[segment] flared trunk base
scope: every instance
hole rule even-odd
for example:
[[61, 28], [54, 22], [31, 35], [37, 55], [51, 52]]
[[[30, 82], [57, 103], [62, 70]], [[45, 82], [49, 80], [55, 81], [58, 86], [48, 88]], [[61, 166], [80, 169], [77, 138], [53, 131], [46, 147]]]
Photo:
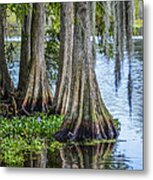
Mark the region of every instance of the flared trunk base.
[[39, 100], [35, 101], [33, 98], [32, 100], [30, 96], [29, 98], [25, 99], [22, 105], [21, 111], [24, 115], [25, 114], [36, 112], [48, 112], [50, 110], [52, 103], [52, 97], [49, 97], [47, 101], [45, 100]]
[[[100, 124], [94, 123], [87, 123], [83, 125], [82, 125], [78, 128], [77, 132], [74, 132], [74, 130], [67, 128], [63, 128], [57, 132], [54, 136], [56, 140], [60, 142], [75, 141], [85, 141], [90, 140], [88, 141], [97, 140], [107, 140], [116, 139], [118, 135], [118, 133], [116, 129], [112, 123], [112, 125], [111, 127], [105, 126], [105, 131], [103, 128]], [[73, 129], [75, 129], [74, 127]]]

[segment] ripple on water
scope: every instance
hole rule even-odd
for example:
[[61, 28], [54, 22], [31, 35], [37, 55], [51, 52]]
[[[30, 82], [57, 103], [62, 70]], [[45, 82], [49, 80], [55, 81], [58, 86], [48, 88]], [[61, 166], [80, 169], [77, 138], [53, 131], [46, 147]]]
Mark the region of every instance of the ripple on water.
[[[97, 52], [96, 73], [101, 93], [104, 101], [107, 107], [113, 116], [113, 117], [118, 119], [121, 123], [121, 130], [120, 134], [118, 138], [120, 140], [113, 147], [110, 152], [110, 147], [106, 147], [103, 146], [90, 148], [82, 147], [73, 147], [65, 149], [65, 152], [67, 152], [68, 160], [59, 160], [54, 159], [57, 168], [58, 167], [71, 167], [71, 163], [75, 167], [81, 167], [78, 163], [80, 156], [76, 157], [78, 152], [82, 152], [83, 156], [83, 167], [86, 168], [115, 169], [136, 169], [140, 170], [143, 169], [143, 132], [142, 127], [143, 129], [143, 56], [142, 49], [141, 40], [138, 41], [140, 42], [136, 44], [134, 48], [135, 49], [131, 64], [131, 70], [132, 92], [129, 97], [128, 90], [128, 82], [129, 66], [129, 62], [126, 53], [122, 64], [121, 73], [121, 82], [117, 92], [115, 86], [114, 69], [115, 65], [114, 60], [110, 59], [109, 61], [101, 54]], [[18, 83], [19, 67], [19, 62], [15, 62], [14, 66], [10, 69], [11, 75], [16, 87]], [[85, 163], [96, 150], [100, 153], [96, 154], [101, 157], [101, 162], [100, 160], [98, 167], [95, 162], [91, 161], [86, 164]], [[105, 157], [101, 156], [105, 153], [101, 153], [108, 148], [109, 152]], [[71, 161], [72, 156], [75, 161], [75, 166]], [[70, 158], [69, 155], [72, 148], [73, 151]], [[48, 159], [48, 164], [52, 164], [50, 159]], [[55, 165], [50, 165], [50, 167], [55, 167]], [[96, 148], [102, 148], [100, 150]], [[131, 113], [128, 112], [131, 111]], [[76, 152], [76, 154], [73, 153]]]

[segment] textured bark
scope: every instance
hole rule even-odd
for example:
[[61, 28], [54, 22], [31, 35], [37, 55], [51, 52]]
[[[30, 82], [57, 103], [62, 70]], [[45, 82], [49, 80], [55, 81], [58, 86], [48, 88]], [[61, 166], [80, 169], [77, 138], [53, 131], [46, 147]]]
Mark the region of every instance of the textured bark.
[[52, 95], [48, 81], [46, 69], [46, 65], [44, 55], [44, 15], [45, 11], [44, 4], [42, 3], [35, 3], [37, 4], [33, 4], [32, 19], [31, 40], [31, 53], [30, 72], [28, 86], [24, 100], [22, 105], [22, 109], [25, 109], [31, 112], [34, 111], [47, 111], [49, 107], [52, 103]]
[[73, 3], [61, 3], [61, 21], [60, 40], [60, 62], [58, 79], [57, 83], [56, 92], [53, 105], [54, 112], [60, 114], [66, 114], [68, 108], [68, 104], [70, 96], [70, 90], [72, 71], [72, 59], [73, 39]]
[[90, 16], [91, 24], [91, 28], [92, 42], [92, 52], [94, 60], [95, 64], [96, 62], [96, 42], [95, 38], [96, 32], [95, 31], [96, 21], [95, 16], [96, 18], [95, 12], [96, 14], [96, 2], [91, 2], [90, 5], [90, 12], [91, 16], [90, 14], [91, 18]]
[[73, 49], [72, 72], [72, 79], [70, 97], [68, 104], [68, 110], [65, 116], [65, 118], [60, 130], [55, 134], [55, 138], [60, 141], [74, 140], [79, 141], [79, 140], [94, 139], [111, 139], [116, 138], [117, 134], [112, 119], [112, 117], [108, 111], [101, 97], [100, 91], [98, 85], [94, 68], [94, 63], [92, 51], [92, 42], [90, 41], [91, 33], [90, 10], [90, 2], [80, 2], [75, 4], [75, 10], [74, 41]]
[[23, 20], [21, 31], [21, 47], [20, 64], [19, 81], [18, 90], [21, 96], [23, 97], [25, 95], [26, 91], [28, 77], [29, 71], [30, 52], [30, 40], [31, 24], [31, 9], [30, 9], [28, 14], [24, 15]]
[[3, 97], [1, 98], [7, 99], [9, 96], [11, 92], [14, 88], [13, 89], [13, 84], [10, 77], [7, 66], [5, 56], [5, 50], [4, 46], [5, 48], [4, 40], [5, 32], [4, 34], [5, 20], [5, 7], [4, 5], [0, 5], [0, 97]]

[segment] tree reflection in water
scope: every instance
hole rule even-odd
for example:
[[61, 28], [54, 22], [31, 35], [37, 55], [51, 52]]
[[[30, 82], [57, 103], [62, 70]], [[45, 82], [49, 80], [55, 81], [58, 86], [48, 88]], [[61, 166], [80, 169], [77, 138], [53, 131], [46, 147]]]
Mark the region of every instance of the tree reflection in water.
[[25, 154], [25, 162], [24, 166], [27, 167], [29, 167], [34, 168], [32, 167], [39, 168], [45, 168], [47, 167], [48, 155], [47, 149], [43, 149], [41, 153], [38, 154], [33, 152], [29, 152], [26, 156]]
[[113, 155], [114, 143], [100, 143], [102, 144], [90, 145], [86, 146], [74, 144], [72, 145], [68, 145], [60, 149], [60, 154], [62, 161], [62, 168], [74, 168], [95, 169], [129, 169], [129, 167], [126, 162], [124, 158], [124, 156], [119, 155], [115, 156]]
[[[38, 152], [30, 151], [32, 152], [23, 152], [24, 156], [24, 162], [22, 166], [24, 167], [39, 168], [60, 168], [87, 169], [114, 169], [118, 170], [125, 169], [131, 169], [133, 168], [128, 165], [130, 164], [131, 166], [131, 162], [128, 157], [125, 157], [125, 155], [120, 153], [117, 148], [117, 143], [98, 143], [93, 145], [67, 144], [63, 144], [63, 145], [60, 149], [58, 148], [50, 149], [52, 148], [45, 148], [43, 149]], [[6, 165], [1, 162], [0, 163], [5, 166]]]

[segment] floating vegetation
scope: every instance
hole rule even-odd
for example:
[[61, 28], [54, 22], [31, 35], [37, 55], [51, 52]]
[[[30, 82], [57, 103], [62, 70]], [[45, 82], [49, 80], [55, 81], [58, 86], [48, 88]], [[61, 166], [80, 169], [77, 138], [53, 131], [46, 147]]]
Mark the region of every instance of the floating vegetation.
[[[36, 116], [25, 117], [27, 116], [17, 117], [13, 117], [12, 119], [8, 119], [3, 117], [0, 118], [0, 164], [3, 163], [7, 166], [11, 166], [14, 167], [19, 166], [17, 167], [24, 166], [24, 164], [26, 159], [29, 155], [31, 153], [35, 155], [40, 155], [45, 149], [48, 150], [53, 153], [58, 149], [58, 150], [68, 144], [76, 144], [76, 142], [60, 143], [56, 141], [55, 142], [54, 135], [57, 130], [58, 130], [61, 125], [63, 121], [63, 116], [56, 116], [52, 115], [48, 116], [42, 113], [38, 113], [34, 115]], [[79, 142], [79, 144], [88, 145], [95, 145], [99, 143], [113, 143], [117, 140], [113, 139], [115, 140], [97, 140], [93, 141], [89, 140], [83, 142]], [[118, 130], [120, 129], [120, 124], [117, 118], [116, 120], [115, 118], [114, 123]]]
[[47, 148], [52, 149], [53, 152], [55, 148], [56, 148], [60, 147], [59, 143], [55, 141], [54, 137], [54, 133], [58, 130], [61, 125], [63, 121], [63, 117], [61, 116], [54, 116], [52, 115], [48, 116], [44, 114], [40, 113], [34, 116], [26, 117], [25, 116], [19, 117], [14, 117], [11, 119], [9, 119], [1, 117], [0, 120], [0, 162], [2, 162], [9, 166], [22, 166], [24, 162], [24, 157], [27, 153], [32, 152], [36, 154], [40, 154], [43, 150]]

